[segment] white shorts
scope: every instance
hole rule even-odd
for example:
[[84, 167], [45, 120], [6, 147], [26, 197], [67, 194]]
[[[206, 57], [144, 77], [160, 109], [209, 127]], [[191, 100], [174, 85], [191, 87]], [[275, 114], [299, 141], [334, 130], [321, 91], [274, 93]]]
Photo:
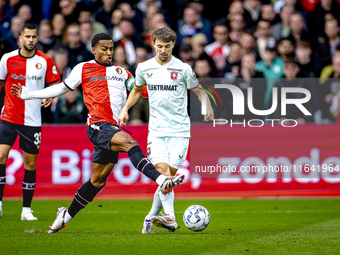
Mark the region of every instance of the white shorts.
[[159, 163], [166, 163], [170, 166], [176, 168], [174, 169], [179, 169], [180, 165], [185, 161], [187, 155], [189, 144], [189, 138], [185, 137], [148, 137], [147, 148], [147, 155], [152, 164], [155, 165]]

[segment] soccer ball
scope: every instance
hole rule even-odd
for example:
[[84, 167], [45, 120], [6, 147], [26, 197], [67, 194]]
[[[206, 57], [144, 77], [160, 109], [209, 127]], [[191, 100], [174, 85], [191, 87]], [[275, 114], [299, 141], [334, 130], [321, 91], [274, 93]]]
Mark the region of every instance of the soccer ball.
[[187, 228], [195, 232], [202, 231], [209, 225], [210, 221], [210, 215], [208, 211], [205, 207], [198, 205], [193, 205], [189, 207], [188, 207], [184, 213], [183, 218], [184, 223]]

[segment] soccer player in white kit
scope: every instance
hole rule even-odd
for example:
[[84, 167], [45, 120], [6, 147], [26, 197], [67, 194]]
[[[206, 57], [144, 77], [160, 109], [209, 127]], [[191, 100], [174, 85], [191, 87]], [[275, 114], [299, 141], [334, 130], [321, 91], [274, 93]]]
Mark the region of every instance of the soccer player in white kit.
[[[132, 90], [126, 103], [122, 110], [118, 119], [120, 124], [126, 125], [128, 118], [128, 111], [138, 100], [145, 84], [148, 90], [150, 110], [149, 129], [147, 152], [149, 160], [155, 165], [156, 169], [165, 175], [170, 176], [174, 176], [179, 168], [186, 158], [189, 144], [190, 132], [190, 120], [187, 111], [187, 90], [192, 89], [201, 101], [203, 94], [207, 95], [202, 89], [191, 67], [180, 60], [172, 56], [172, 50], [175, 44], [176, 38], [176, 33], [172, 30], [168, 28], [161, 28], [153, 31], [152, 38], [157, 56], [138, 65], [136, 71], [136, 81], [134, 89]], [[153, 225], [174, 231], [179, 227], [175, 219], [174, 206], [174, 192], [163, 196], [157, 188], [155, 193], [152, 207], [149, 213], [145, 218], [142, 233], [153, 233]], [[208, 121], [213, 120], [214, 116], [212, 107], [209, 100], [207, 100], [207, 112], [203, 121]], [[158, 216], [163, 206], [166, 215]]]

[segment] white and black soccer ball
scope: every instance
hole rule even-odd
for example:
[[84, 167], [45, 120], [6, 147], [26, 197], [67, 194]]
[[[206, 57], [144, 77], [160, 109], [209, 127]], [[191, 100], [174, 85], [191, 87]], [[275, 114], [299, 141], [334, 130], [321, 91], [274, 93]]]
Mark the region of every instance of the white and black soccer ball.
[[189, 207], [188, 207], [184, 213], [183, 218], [184, 223], [185, 225], [188, 229], [196, 232], [204, 230], [209, 225], [210, 221], [210, 215], [208, 211], [205, 207], [198, 205], [193, 205]]

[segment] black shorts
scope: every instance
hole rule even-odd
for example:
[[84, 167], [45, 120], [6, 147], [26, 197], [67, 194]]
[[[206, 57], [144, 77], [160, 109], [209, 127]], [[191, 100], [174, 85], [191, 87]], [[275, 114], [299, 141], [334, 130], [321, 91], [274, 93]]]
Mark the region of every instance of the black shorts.
[[92, 160], [91, 162], [105, 165], [109, 163], [117, 163], [118, 159], [119, 153], [111, 150], [111, 139], [117, 132], [121, 131], [117, 126], [110, 123], [104, 122], [92, 124], [87, 127], [87, 135], [91, 142], [95, 145]]
[[12, 147], [18, 135], [20, 136], [20, 141], [19, 145], [21, 149], [27, 153], [32, 154], [38, 154], [40, 146], [41, 138], [41, 127], [34, 127], [15, 124], [6, 121], [0, 120], [0, 144], [6, 144]]

